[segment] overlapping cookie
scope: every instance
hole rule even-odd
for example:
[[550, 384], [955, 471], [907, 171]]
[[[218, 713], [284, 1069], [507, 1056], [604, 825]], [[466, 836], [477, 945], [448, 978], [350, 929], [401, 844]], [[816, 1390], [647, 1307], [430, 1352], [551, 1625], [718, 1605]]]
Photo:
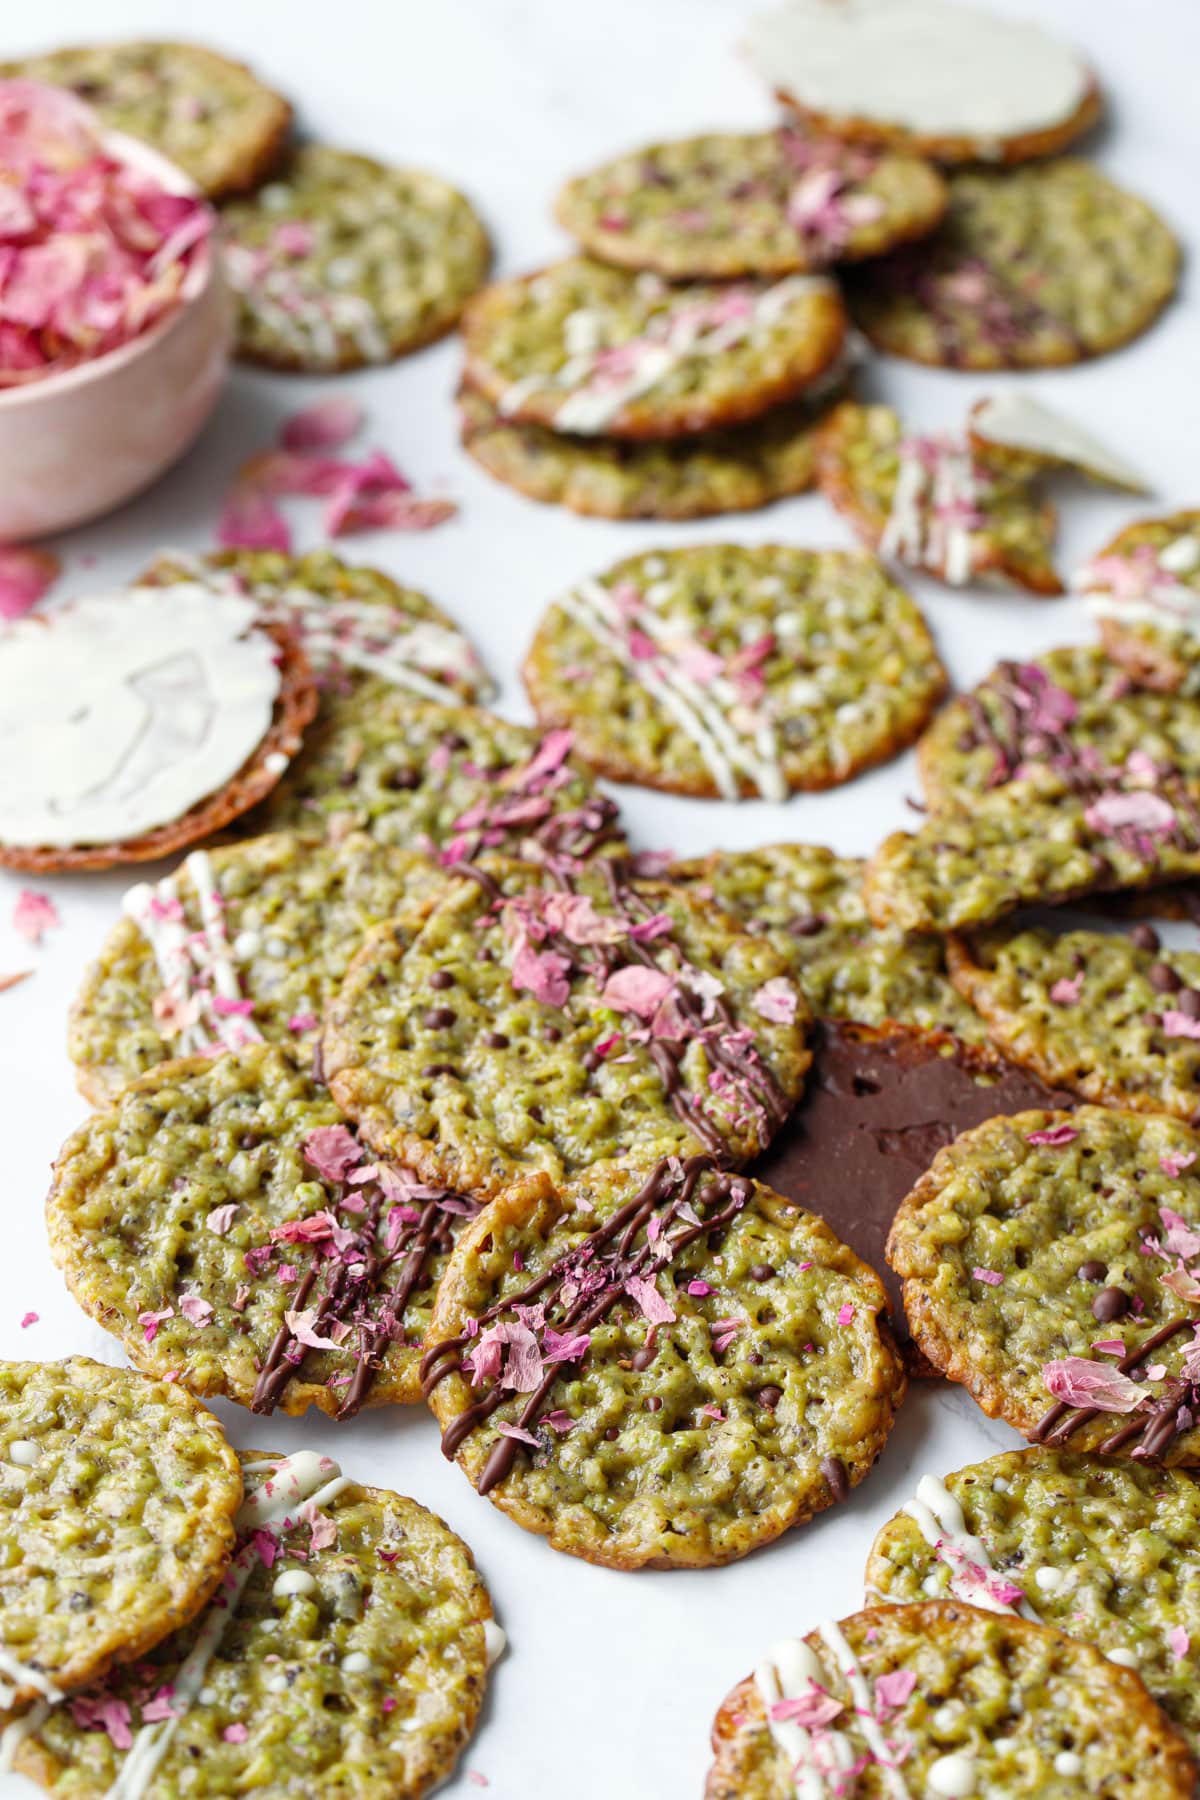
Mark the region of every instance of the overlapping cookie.
[[810, 130], [832, 133], [850, 143], [892, 148], [944, 162], [1014, 163], [1058, 152], [1095, 123], [1103, 105], [1094, 75], [1077, 53], [1030, 21], [1013, 19], [949, 0], [787, 0], [751, 20], [745, 45], [756, 71]]
[[1165, 517], [1143, 520], [1122, 530], [1074, 579], [1099, 625], [1104, 648], [1141, 686], [1193, 694], [1200, 690], [1200, 512], [1182, 511]]
[[175, 1056], [216, 1052], [263, 1040], [311, 1046], [322, 1014], [368, 930], [385, 920], [423, 911], [442, 891], [444, 876], [431, 859], [354, 832], [333, 843], [316, 843], [286, 831], [191, 855], [176, 873], [128, 891], [120, 919], [89, 969], [71, 1011], [67, 1045], [82, 1093], [96, 1104], [108, 1103], [130, 1081]]
[[1200, 1649], [1200, 1570], [1193, 1554], [1200, 1520], [1200, 1486], [1185, 1473], [1051, 1448], [1038, 1448], [995, 1455], [941, 1479], [923, 1475], [912, 1498], [878, 1534], [871, 1549], [865, 1579], [869, 1599], [893, 1605], [952, 1598], [994, 1613], [1019, 1615], [1078, 1637], [1102, 1651], [1109, 1661], [1135, 1670], [1194, 1750], [1200, 1742], [1200, 1710], [1195, 1687], [1193, 1645]]
[[705, 1800], [814, 1800], [853, 1792], [877, 1800], [962, 1800], [965, 1796], [1003, 1795], [1006, 1800], [1122, 1794], [1132, 1800], [1190, 1800], [1197, 1770], [1185, 1740], [1132, 1671], [1115, 1665], [1090, 1646], [1024, 1619], [991, 1615], [970, 1606], [934, 1601], [919, 1605], [868, 1608], [840, 1622], [826, 1621], [806, 1637], [785, 1639], [726, 1697], [712, 1728], [713, 1758]]
[[318, 706], [314, 677], [294, 635], [281, 625], [264, 623], [248, 598], [192, 583], [165, 591], [145, 585], [77, 600], [47, 612], [16, 619], [0, 638], [0, 683], [6, 696], [0, 739], [7, 775], [0, 798], [0, 864], [29, 870], [90, 869], [164, 856], [223, 827], [269, 793], [289, 765]]
[[1099, 169], [1079, 159], [1064, 158], [1013, 169], [966, 168], [949, 175], [949, 208], [942, 224], [927, 243], [902, 249], [856, 271], [848, 294], [853, 318], [879, 350], [923, 363], [952, 368], [998, 369], [1067, 365], [1115, 349], [1148, 328], [1175, 292], [1181, 253], [1172, 231], [1144, 200], [1115, 186]]
[[297, 147], [279, 173], [256, 193], [225, 208], [224, 271], [239, 300], [238, 350], [245, 359], [271, 366], [319, 373], [388, 362], [450, 331], [485, 275], [491, 254], [487, 233], [470, 203], [448, 183], [424, 171], [391, 167], [368, 157], [314, 143]]
[[541, 723], [572, 728], [579, 756], [604, 775], [674, 792], [729, 799], [752, 795], [782, 801], [790, 790], [831, 786], [903, 749], [919, 731], [944, 691], [946, 676], [919, 608], [872, 557], [847, 552], [802, 550], [783, 546], [703, 545], [636, 556], [574, 587], [550, 608], [538, 628], [522, 672]]
[[311, 1053], [280, 1044], [256, 1044], [213, 1059], [198, 1056], [166, 1064], [126, 1088], [110, 1111], [95, 1115], [68, 1140], [56, 1163], [46, 1219], [52, 1254], [84, 1310], [118, 1336], [138, 1366], [161, 1376], [172, 1374], [196, 1396], [227, 1396], [259, 1413], [304, 1411], [309, 1405], [345, 1418], [360, 1407], [419, 1399], [417, 1369], [435, 1288], [457, 1231], [478, 1207], [370, 1155], [311, 1069]]
[[942, 939], [872, 926], [861, 893], [864, 863], [815, 845], [781, 843], [746, 851], [721, 852], [669, 865], [666, 877], [725, 910], [750, 934], [765, 936], [790, 965], [813, 1013], [821, 1018], [846, 1019], [875, 1027], [891, 1021], [930, 1032], [949, 1032], [970, 1043], [986, 1042], [986, 1033], [975, 1010], [963, 1002], [949, 981]]
[[467, 865], [413, 939], [385, 924], [370, 935], [327, 1014], [322, 1058], [333, 1094], [375, 1150], [415, 1169], [423, 1180], [488, 1200], [527, 1173], [543, 1172], [560, 1181], [602, 1159], [644, 1163], [659, 1155], [707, 1150], [726, 1162], [743, 1162], [767, 1146], [798, 1096], [808, 1064], [806, 1007], [784, 961], [769, 944], [742, 933], [731, 918], [665, 883], [631, 879], [613, 862], [551, 869], [495, 858]]
[[463, 324], [467, 380], [508, 418], [582, 436], [672, 438], [737, 424], [799, 397], [835, 365], [843, 350], [847, 322], [836, 286], [825, 277], [794, 275], [775, 282], [699, 283], [671, 286], [653, 274], [628, 272], [577, 256], [537, 272], [489, 286], [468, 308]]
[[930, 232], [946, 207], [946, 184], [931, 166], [915, 157], [865, 149], [783, 128], [759, 133], [714, 133], [652, 145], [620, 156], [565, 184], [555, 201], [558, 220], [596, 259], [622, 267], [652, 270], [669, 279], [721, 279], [751, 275], [780, 276], [874, 256]]
[[0, 1512], [5, 1574], [0, 1606], [0, 1706], [5, 1712], [31, 1702], [56, 1702], [120, 1664], [131, 1662], [192, 1619], [212, 1597], [226, 1569], [234, 1540], [233, 1520], [242, 1498], [242, 1474], [218, 1422], [175, 1386], [77, 1357], [58, 1362], [1, 1362], [0, 1371]]
[[95, 110], [107, 127], [148, 143], [181, 168], [211, 199], [255, 187], [277, 162], [291, 126], [292, 106], [245, 67], [200, 44], [141, 40], [72, 47], [0, 63], [0, 80], [22, 79], [68, 88]]
[[723, 1174], [712, 1157], [671, 1157], [653, 1165], [595, 1164], [560, 1189], [543, 1179], [504, 1192], [460, 1241], [440, 1288], [424, 1364], [426, 1389], [443, 1430], [443, 1449], [513, 1520], [569, 1553], [620, 1568], [708, 1566], [739, 1557], [847, 1495], [881, 1450], [905, 1386], [903, 1368], [879, 1316], [885, 1301], [880, 1281], [818, 1219], [744, 1176]]
[[84, 1800], [186, 1792], [200, 1800], [227, 1800], [232, 1793], [337, 1794], [348, 1800], [418, 1800], [449, 1775], [478, 1718], [490, 1663], [504, 1642], [469, 1550], [433, 1513], [394, 1492], [355, 1484], [328, 1458], [305, 1450], [285, 1458], [249, 1452], [243, 1459], [248, 1495], [237, 1517], [239, 1542], [220, 1594], [191, 1625], [169, 1637], [134, 1667], [52, 1709], [42, 1704], [8, 1727], [4, 1749], [10, 1763], [54, 1794], [70, 1793]]
[[1200, 1463], [1200, 1272], [1191, 1267], [1200, 1253], [1199, 1135], [1169, 1117], [1084, 1106], [1073, 1113], [1032, 1112], [983, 1124], [943, 1150], [898, 1211], [888, 1246], [888, 1260], [904, 1282], [904, 1306], [919, 1347], [939, 1371], [966, 1387], [986, 1413], [1003, 1418], [1031, 1440], [1175, 1466]]

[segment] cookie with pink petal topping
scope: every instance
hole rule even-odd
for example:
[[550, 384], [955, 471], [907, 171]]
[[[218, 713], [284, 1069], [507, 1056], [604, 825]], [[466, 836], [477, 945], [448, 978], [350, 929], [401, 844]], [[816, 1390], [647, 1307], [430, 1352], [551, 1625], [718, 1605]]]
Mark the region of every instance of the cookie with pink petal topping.
[[543, 1171], [557, 1180], [605, 1159], [651, 1160], [659, 1154], [705, 1150], [734, 1165], [766, 1147], [798, 1097], [810, 1059], [806, 1041], [808, 1012], [784, 959], [770, 944], [743, 933], [730, 917], [669, 884], [634, 879], [615, 861], [543, 867], [490, 857], [485, 864], [465, 864], [415, 936], [385, 924], [368, 937], [327, 1014], [321, 1053], [333, 1094], [375, 1150], [418, 1171], [421, 1178], [484, 1201], [527, 1174]]
[[443, 1431], [443, 1447], [478, 1489], [521, 1525], [567, 1553], [619, 1568], [713, 1566], [741, 1556], [839, 1500], [866, 1476], [884, 1444], [906, 1386], [903, 1368], [881, 1314], [886, 1300], [879, 1280], [818, 1217], [744, 1176], [725, 1174], [709, 1156], [669, 1157], [651, 1166], [597, 1164], [558, 1189], [545, 1177], [507, 1189], [462, 1237], [439, 1290], [424, 1367], [425, 1386]]
[[717, 133], [652, 145], [616, 158], [565, 184], [556, 201], [557, 219], [594, 257], [617, 266], [652, 270], [674, 280], [784, 275], [873, 256], [928, 233], [939, 222], [946, 204], [945, 182], [930, 165], [914, 157], [875, 152], [783, 128], [763, 133]]
[[1142, 686], [1192, 695], [1200, 693], [1200, 511], [1190, 510], [1129, 525], [1077, 573], [1074, 581], [1097, 621], [1105, 651]]

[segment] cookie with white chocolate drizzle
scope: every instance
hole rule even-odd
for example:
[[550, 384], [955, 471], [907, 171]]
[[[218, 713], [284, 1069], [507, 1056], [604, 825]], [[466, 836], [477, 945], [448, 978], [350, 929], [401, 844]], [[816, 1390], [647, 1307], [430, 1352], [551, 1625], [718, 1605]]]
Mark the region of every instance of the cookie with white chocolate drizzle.
[[785, 799], [791, 790], [827, 788], [897, 753], [915, 738], [944, 692], [946, 677], [924, 619], [915, 603], [873, 557], [849, 552], [723, 544], [641, 554], [578, 584], [552, 605], [540, 623], [522, 673], [542, 724], [571, 727], [579, 756], [608, 778], [701, 797]]
[[87, 1800], [166, 1800], [185, 1792], [199, 1800], [221, 1800], [238, 1791], [271, 1795], [336, 1793], [348, 1800], [417, 1800], [449, 1774], [476, 1723], [490, 1665], [505, 1643], [469, 1550], [433, 1513], [396, 1493], [355, 1484], [328, 1458], [305, 1450], [283, 1459], [249, 1451], [243, 1458], [248, 1496], [238, 1516], [239, 1547], [217, 1598], [193, 1625], [167, 1639], [135, 1668], [54, 1708], [40, 1707], [7, 1727], [3, 1758], [53, 1792]]
[[563, 1186], [529, 1179], [502, 1193], [461, 1238], [440, 1287], [423, 1370], [426, 1391], [443, 1430], [443, 1450], [513, 1520], [571, 1554], [619, 1568], [712, 1566], [743, 1555], [843, 1498], [868, 1473], [886, 1438], [905, 1387], [904, 1370], [880, 1313], [886, 1303], [880, 1280], [816, 1217], [747, 1177], [723, 1172], [711, 1157], [701, 1155], [644, 1165], [598, 1164]]
[[1006, 1800], [1033, 1800], [1052, 1793], [1057, 1800], [1119, 1794], [1133, 1800], [1190, 1800], [1197, 1769], [1184, 1739], [1131, 1670], [1116, 1665], [1090, 1646], [1022, 1618], [1000, 1616], [949, 1601], [870, 1608], [774, 1645], [755, 1670], [726, 1697], [712, 1728], [713, 1761], [705, 1791], [706, 1800], [889, 1800], [966, 1800], [968, 1796], [1003, 1795]]
[[259, 1042], [218, 1057], [195, 1057], [165, 1064], [123, 1090], [112, 1111], [96, 1115], [68, 1140], [57, 1162], [46, 1218], [52, 1253], [84, 1310], [119, 1336], [132, 1360], [152, 1374], [172, 1374], [196, 1396], [227, 1396], [259, 1413], [304, 1411], [311, 1404], [342, 1419], [367, 1406], [419, 1399], [418, 1366], [436, 1288], [456, 1235], [478, 1206], [370, 1155], [312, 1070], [308, 1049]]
[[386, 924], [368, 936], [327, 1016], [322, 1058], [332, 1093], [376, 1151], [417, 1171], [421, 1178], [485, 1201], [526, 1173], [542, 1170], [557, 1179], [613, 1156], [646, 1163], [661, 1154], [707, 1150], [728, 1165], [745, 1161], [770, 1141], [798, 1096], [810, 1058], [805, 1039], [809, 1013], [775, 949], [739, 931], [732, 919], [664, 883], [637, 880], [611, 860], [540, 867], [492, 857], [483, 865], [465, 863], [414, 939]]
[[1098, 625], [1105, 651], [1143, 686], [1194, 695], [1200, 691], [1200, 512], [1193, 510], [1140, 521], [1127, 527], [1077, 573], [1072, 585], [1081, 592]]

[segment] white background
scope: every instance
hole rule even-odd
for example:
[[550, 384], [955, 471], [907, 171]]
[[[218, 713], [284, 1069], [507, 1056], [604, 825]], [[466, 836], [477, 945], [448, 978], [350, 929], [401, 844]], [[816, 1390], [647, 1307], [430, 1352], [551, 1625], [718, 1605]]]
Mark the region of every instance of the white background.
[[[511, 1524], [440, 1458], [434, 1424], [418, 1409], [371, 1414], [341, 1429], [321, 1420], [261, 1422], [220, 1406], [234, 1442], [335, 1453], [348, 1472], [414, 1495], [445, 1517], [474, 1548], [512, 1646], [496, 1673], [480, 1729], [447, 1793], [481, 1794], [465, 1773], [485, 1777], [496, 1800], [691, 1799], [702, 1790], [710, 1719], [723, 1694], [773, 1639], [856, 1609], [867, 1544], [925, 1469], [943, 1472], [1017, 1440], [955, 1389], [929, 1384], [912, 1392], [879, 1467], [848, 1503], [738, 1566], [693, 1574], [607, 1572], [556, 1554]], [[303, 127], [335, 143], [437, 170], [470, 193], [494, 233], [500, 273], [517, 272], [563, 253], [548, 203], [561, 178], [612, 152], [674, 133], [769, 123], [773, 108], [735, 51], [747, 5], [732, 0], [324, 0], [213, 0], [187, 9], [171, 0], [56, 0], [4, 9], [4, 54], [105, 34], [197, 35], [249, 62], [297, 103]], [[459, 519], [425, 536], [373, 535], [345, 547], [434, 595], [469, 629], [501, 684], [500, 711], [528, 717], [515, 670], [543, 605], [563, 586], [637, 549], [709, 539], [848, 545], [847, 528], [815, 494], [754, 514], [683, 526], [602, 523], [536, 505], [494, 484], [457, 449], [452, 399], [460, 353], [453, 339], [385, 370], [330, 384], [238, 371], [202, 443], [158, 487], [105, 523], [62, 540], [65, 594], [122, 582], [162, 546], [210, 546], [221, 498], [240, 460], [271, 442], [281, 417], [321, 391], [351, 391], [369, 410], [369, 440], [388, 449], [423, 491], [447, 491], [461, 504]], [[48, 1358], [75, 1351], [120, 1361], [118, 1346], [81, 1315], [49, 1262], [40, 1211], [54, 1152], [83, 1114], [63, 1048], [67, 1007], [85, 963], [116, 916], [122, 874], [39, 882], [59, 906], [64, 926], [32, 954], [8, 927], [19, 880], [0, 873], [0, 972], [35, 965], [35, 977], [0, 997], [0, 1121], [5, 1239], [0, 1258], [0, 1355]], [[992, 0], [998, 9], [1035, 14], [1089, 52], [1113, 103], [1094, 153], [1111, 173], [1155, 202], [1185, 240], [1195, 240], [1200, 143], [1200, 13], [1193, 0]], [[1196, 439], [1199, 320], [1186, 292], [1150, 334], [1127, 350], [1083, 368], [1027, 377], [1031, 391], [1071, 412], [1147, 472], [1163, 505], [1200, 505]], [[621, 797], [636, 843], [690, 853], [792, 837], [862, 853], [910, 818], [902, 799], [917, 788], [911, 755], [845, 788], [782, 806], [681, 801], [628, 789]], [[1091, 635], [1078, 603], [951, 593], [915, 580], [957, 686], [978, 679], [999, 655], [1025, 654]], [[877, 361], [869, 385], [920, 429], [958, 426], [968, 405], [994, 382]], [[1138, 512], [1137, 504], [1069, 484], [1061, 490], [1063, 566], [1070, 567]], [[316, 542], [316, 512], [305, 504], [299, 541]], [[31, 1790], [18, 1777], [0, 1778], [0, 1800]]]

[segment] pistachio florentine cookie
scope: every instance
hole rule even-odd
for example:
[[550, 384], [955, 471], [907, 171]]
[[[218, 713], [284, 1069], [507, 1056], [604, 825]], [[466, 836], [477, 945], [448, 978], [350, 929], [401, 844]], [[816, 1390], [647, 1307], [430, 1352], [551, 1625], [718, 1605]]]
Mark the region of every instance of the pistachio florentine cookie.
[[1190, 779], [1200, 778], [1200, 700], [1133, 688], [1126, 672], [1095, 645], [1071, 645], [1026, 661], [1004, 660], [970, 690], [951, 699], [922, 736], [917, 753], [923, 791], [932, 808], [973, 807], [977, 796], [1043, 768], [1085, 786], [1104, 768], [1125, 765], [1136, 751], [1135, 770], [1146, 756], [1155, 766], [1172, 767]]
[[885, 1301], [880, 1281], [815, 1217], [743, 1176], [722, 1174], [708, 1156], [642, 1166], [596, 1165], [560, 1190], [543, 1180], [504, 1192], [463, 1237], [441, 1284], [424, 1364], [426, 1389], [443, 1430], [443, 1446], [477, 1487], [526, 1529], [546, 1536], [555, 1548], [618, 1568], [708, 1566], [738, 1558], [847, 1495], [879, 1455], [906, 1384], [902, 1366], [879, 1316]]
[[242, 1486], [239, 1465], [216, 1419], [175, 1386], [76, 1357], [50, 1363], [0, 1362], [0, 1520], [5, 1576], [0, 1603], [0, 1704], [6, 1711], [25, 1702], [56, 1701], [118, 1664], [132, 1661], [193, 1618], [214, 1592], [229, 1562]]
[[105, 1104], [131, 1080], [175, 1057], [260, 1040], [311, 1044], [322, 1014], [367, 932], [379, 922], [425, 909], [442, 890], [443, 876], [431, 859], [354, 833], [326, 845], [283, 832], [192, 854], [174, 875], [134, 888], [125, 896], [123, 914], [88, 971], [71, 1011], [67, 1044], [81, 1091], [96, 1104]]
[[39, 1709], [21, 1722], [14, 1765], [57, 1796], [94, 1800], [112, 1794], [156, 1800], [217, 1800], [252, 1791], [272, 1800], [303, 1794], [338, 1796], [338, 1800], [419, 1800], [450, 1773], [479, 1716], [493, 1646], [503, 1646], [489, 1598], [467, 1547], [430, 1511], [397, 1493], [353, 1483], [331, 1459], [303, 1450], [287, 1458], [250, 1452], [243, 1457], [247, 1497], [238, 1516], [239, 1547], [219, 1597], [192, 1625], [163, 1642], [135, 1668], [53, 1710]]
[[259, 81], [248, 68], [198, 44], [154, 41], [133, 41], [62, 49], [0, 63], [0, 80], [25, 79], [68, 88], [94, 108], [106, 126], [146, 142], [180, 167], [212, 199], [254, 187], [276, 162], [292, 123], [290, 103]]
[[197, 1396], [223, 1395], [259, 1413], [302, 1412], [310, 1405], [345, 1418], [362, 1407], [419, 1399], [417, 1365], [437, 1281], [458, 1228], [477, 1211], [473, 1203], [422, 1182], [368, 1153], [311, 1069], [311, 1053], [280, 1044], [256, 1044], [217, 1058], [194, 1057], [166, 1064], [124, 1090], [112, 1110], [95, 1116], [69, 1139], [58, 1157], [46, 1215], [51, 1251], [77, 1300], [94, 1319], [120, 1337], [131, 1359], [150, 1374], [172, 1374]]
[[469, 306], [464, 321], [467, 379], [506, 417], [567, 433], [639, 439], [678, 437], [738, 423], [801, 395], [833, 366], [843, 351], [846, 323], [838, 289], [827, 277], [794, 275], [775, 282], [668, 284], [652, 273], [635, 274], [577, 256], [527, 276], [493, 284]]
[[323, 145], [307, 144], [296, 149], [278, 175], [253, 196], [225, 208], [224, 270], [239, 300], [238, 350], [245, 359], [281, 368], [321, 372], [389, 362], [452, 329], [466, 301], [482, 282], [490, 259], [490, 245], [482, 223], [466, 198], [442, 179], [420, 170], [393, 168], [372, 159]]
[[1134, 1669], [1195, 1751], [1200, 1738], [1200, 1702], [1196, 1693], [1193, 1642], [1200, 1650], [1200, 1571], [1194, 1552], [1200, 1521], [1200, 1485], [1181, 1472], [1049, 1448], [999, 1454], [939, 1479], [922, 1476], [912, 1500], [877, 1534], [864, 1576], [870, 1600], [894, 1604], [953, 1598], [998, 1614], [1016, 1613], [1085, 1640], [1118, 1664]]
[[991, 1040], [1007, 1057], [1092, 1102], [1143, 1111], [1168, 1113], [1196, 1124], [1200, 1119], [1200, 952], [1163, 950], [1152, 927], [1141, 923], [1128, 934], [1087, 929], [1056, 932], [1048, 928], [1000, 929], [952, 940], [948, 949], [951, 976], [960, 993], [982, 1015]]
[[345, 562], [326, 549], [293, 556], [273, 551], [226, 550], [195, 558], [167, 555], [158, 559], [141, 579], [157, 585], [202, 582], [218, 593], [231, 590], [250, 596], [264, 620], [280, 624], [295, 632], [324, 690], [343, 695], [373, 678], [442, 704], [489, 699], [495, 688], [464, 632], [424, 594], [401, 584], [379, 569]]
[[670, 279], [786, 275], [876, 255], [926, 234], [939, 222], [946, 204], [945, 182], [930, 165], [913, 157], [876, 153], [785, 128], [761, 133], [714, 133], [652, 145], [616, 158], [566, 184], [555, 202], [559, 222], [599, 260], [624, 267], [653, 270]]
[[579, 755], [603, 775], [673, 792], [730, 799], [754, 795], [783, 801], [791, 790], [828, 788], [885, 759], [912, 742], [944, 691], [947, 678], [920, 610], [874, 558], [853, 552], [805, 550], [782, 546], [706, 545], [642, 554], [580, 583], [549, 608], [537, 631], [522, 673], [541, 723], [572, 728]]
[[1113, 1664], [1091, 1646], [1023, 1619], [998, 1617], [968, 1606], [934, 1601], [919, 1605], [871, 1608], [774, 1645], [753, 1674], [732, 1690], [717, 1715], [712, 1734], [714, 1761], [705, 1791], [706, 1800], [814, 1800], [837, 1791], [854, 1769], [853, 1792], [867, 1800], [956, 1800], [963, 1796], [1003, 1795], [1006, 1800], [1095, 1800], [1190, 1800], [1197, 1769], [1184, 1739], [1130, 1670]]
[[536, 856], [558, 853], [586, 857], [620, 840], [615, 803], [597, 792], [591, 779], [572, 754], [573, 733], [562, 730], [540, 733], [479, 708], [441, 705], [372, 679], [344, 694], [329, 693], [281, 792], [253, 820], [263, 830], [291, 829], [336, 840], [361, 829], [380, 842], [452, 862], [486, 848]]
[[1115, 349], [1147, 328], [1174, 294], [1181, 255], [1174, 235], [1147, 203], [1115, 186], [1099, 170], [1082, 160], [1066, 158], [1013, 170], [969, 169], [951, 173], [949, 211], [929, 242], [896, 252], [855, 273], [849, 297], [853, 317], [877, 348], [919, 362], [949, 367], [983, 369], [1040, 367], [1071, 363]]
[[1159, 769], [1149, 757], [1143, 766], [1133, 751], [1122, 772], [1106, 771], [1088, 787], [1067, 774], [1050, 771], [1013, 782], [973, 798], [971, 808], [934, 813], [916, 833], [892, 833], [868, 861], [862, 891], [873, 922], [912, 931], [945, 932], [987, 926], [1026, 904], [1056, 903], [1084, 895], [1150, 888], [1200, 875], [1200, 795], [1196, 783]]
[[1000, 1416], [1032, 1440], [1175, 1465], [1200, 1464], [1200, 1337], [1200, 1273], [1191, 1267], [1200, 1253], [1200, 1136], [1187, 1125], [1166, 1117], [1083, 1106], [1072, 1113], [1032, 1112], [983, 1124], [943, 1150], [899, 1210], [888, 1246], [888, 1260], [904, 1281], [904, 1304], [915, 1338], [936, 1369], [964, 1385], [989, 1416]]
[[484, 1201], [526, 1173], [542, 1171], [559, 1181], [601, 1159], [647, 1162], [662, 1154], [706, 1150], [729, 1162], [744, 1161], [766, 1146], [798, 1096], [809, 1061], [805, 1040], [809, 1014], [784, 962], [769, 945], [741, 933], [732, 919], [664, 883], [629, 879], [614, 863], [550, 870], [497, 858], [467, 868], [411, 940], [383, 925], [366, 940], [327, 1016], [322, 1056], [333, 1094], [376, 1150], [415, 1169], [421, 1177]]
[[887, 406], [843, 402], [822, 426], [817, 441], [818, 484], [868, 546], [954, 586], [995, 580], [1046, 596], [1064, 591], [1052, 558], [1055, 510], [1033, 493], [1024, 470], [1011, 472], [983, 460], [965, 436], [906, 436], [899, 416]]
[[1140, 683], [1151, 688], [1195, 694], [1200, 691], [1200, 512], [1193, 510], [1140, 521], [1124, 529], [1078, 573], [1075, 582], [1098, 621], [1104, 649]]
[[824, 847], [782, 842], [755, 850], [723, 852], [670, 865], [665, 877], [728, 912], [750, 935], [765, 936], [789, 964], [814, 1015], [878, 1025], [892, 1020], [928, 1031], [950, 1032], [975, 1044], [987, 1039], [976, 1011], [962, 1001], [949, 981], [942, 939], [872, 926], [862, 896], [863, 860], [838, 856]]
[[953, 0], [787, 0], [752, 18], [745, 45], [755, 69], [809, 130], [831, 133], [851, 143], [894, 148], [945, 162], [1017, 162], [1058, 152], [1097, 121], [1102, 103], [1094, 77], [1077, 53], [1030, 22], [1003, 17]]
[[493, 404], [467, 384], [460, 388], [458, 399], [463, 447], [490, 475], [534, 500], [560, 504], [579, 514], [612, 518], [688, 519], [759, 508], [787, 496], [805, 491], [815, 482], [815, 431], [844, 382], [835, 379], [833, 390], [823, 399], [814, 395], [776, 407], [744, 424], [675, 440], [641, 441], [575, 436], [503, 418]]

